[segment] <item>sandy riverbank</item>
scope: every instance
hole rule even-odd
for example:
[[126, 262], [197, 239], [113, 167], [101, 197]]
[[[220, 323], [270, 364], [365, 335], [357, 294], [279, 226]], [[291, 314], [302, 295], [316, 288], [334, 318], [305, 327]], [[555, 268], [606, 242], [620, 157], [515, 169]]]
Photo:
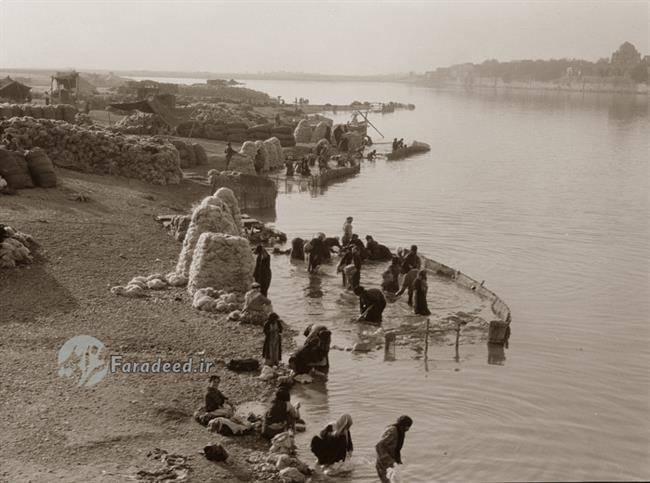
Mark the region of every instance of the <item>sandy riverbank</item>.
[[[185, 288], [154, 292], [150, 299], [126, 299], [113, 296], [108, 287], [126, 282], [134, 275], [169, 271], [174, 265], [181, 247], [152, 217], [162, 213], [184, 213], [210, 190], [205, 185], [186, 180], [176, 186], [158, 187], [127, 179], [82, 174], [59, 169], [59, 188], [20, 190], [18, 195], [0, 197], [0, 220], [34, 236], [41, 246], [37, 260], [30, 266], [0, 271], [0, 291], [2, 295], [0, 361], [5, 376], [0, 383], [1, 446], [0, 481], [117, 481], [131, 478], [139, 471], [160, 465], [146, 455], [156, 447], [189, 457], [190, 481], [249, 481], [253, 479], [244, 457], [253, 449], [265, 449], [259, 439], [247, 436], [230, 442], [194, 422], [191, 414], [201, 403], [207, 379], [206, 374], [150, 375], [111, 374], [92, 388], [77, 388], [71, 381], [57, 376], [57, 351], [67, 339], [83, 333], [100, 339], [111, 353], [118, 353], [130, 360], [151, 360], [160, 355], [164, 360], [183, 361], [190, 356], [215, 360], [260, 356], [262, 344], [261, 328], [239, 325], [193, 309]], [[222, 391], [236, 403], [265, 400], [274, 388], [251, 375], [238, 375], [219, 366], [214, 372], [223, 375]], [[209, 463], [198, 451], [211, 441], [224, 441], [235, 462], [230, 465]], [[76, 193], [83, 193], [91, 200], [84, 203], [70, 199]], [[293, 342], [288, 338], [285, 345], [286, 352]]]

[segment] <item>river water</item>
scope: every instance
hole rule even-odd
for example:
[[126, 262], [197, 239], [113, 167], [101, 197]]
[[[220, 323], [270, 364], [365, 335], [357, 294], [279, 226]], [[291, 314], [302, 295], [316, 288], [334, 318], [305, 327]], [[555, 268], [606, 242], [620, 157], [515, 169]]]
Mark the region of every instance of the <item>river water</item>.
[[[650, 123], [647, 98], [590, 94], [479, 91], [447, 92], [399, 84], [250, 81], [246, 85], [290, 101], [302, 96], [314, 103], [348, 103], [354, 100], [393, 101], [416, 104], [416, 110], [372, 115], [371, 120], [389, 141], [395, 136], [427, 142], [433, 147], [429, 153], [398, 162], [364, 163], [360, 175], [318, 193], [295, 189], [278, 197], [276, 224], [291, 236], [309, 237], [319, 231], [337, 235], [347, 215], [355, 216], [355, 232], [369, 235], [392, 248], [417, 243], [423, 253], [485, 282], [512, 308], [512, 340], [500, 365], [489, 364], [486, 343], [462, 344], [458, 363], [452, 346], [436, 344], [430, 349], [428, 367], [415, 352], [398, 352], [396, 361], [384, 361], [382, 351], [366, 354], [332, 351], [330, 380], [297, 388], [294, 398], [300, 400], [309, 431], [299, 439], [303, 457], [309, 460], [308, 441], [325, 423], [348, 411], [352, 416], [357, 465], [349, 481], [374, 481], [373, 448], [383, 428], [404, 413], [415, 419], [404, 446], [404, 482], [650, 479], [650, 298], [649, 197]], [[300, 328], [312, 322], [324, 322], [334, 330], [334, 343], [343, 346], [352, 344], [364, 328], [350, 322], [355, 310], [354, 299], [344, 294], [331, 266], [319, 276], [309, 278], [301, 265], [291, 265], [285, 257], [274, 257], [274, 279], [270, 292], [276, 310], [290, 324]], [[486, 306], [470, 294], [433, 280], [429, 296], [434, 319], [461, 310], [478, 312]], [[385, 324], [390, 326], [404, 310], [404, 301], [389, 305]], [[380, 267], [373, 267], [362, 275], [365, 286], [379, 284]], [[383, 140], [371, 131], [374, 141]]]
[[[309, 431], [299, 442], [306, 455], [309, 437], [327, 422], [348, 411], [355, 420], [352, 430], [358, 462], [351, 481], [376, 481], [372, 464], [373, 448], [384, 426], [401, 414], [408, 414], [415, 420], [404, 447], [404, 481], [468, 481], [648, 479], [650, 473], [649, 200], [650, 123], [647, 98], [557, 93], [444, 92], [403, 85], [385, 84], [251, 81], [247, 85], [290, 100], [302, 96], [314, 103], [348, 103], [354, 100], [393, 101], [416, 104], [416, 110], [372, 115], [371, 120], [387, 138], [402, 137], [430, 143], [431, 152], [405, 161], [365, 163], [359, 176], [316, 193], [294, 189], [278, 198], [276, 224], [291, 236], [308, 237], [319, 231], [337, 235], [347, 214], [355, 217], [355, 232], [370, 235], [393, 248], [417, 242], [423, 253], [483, 281], [509, 304], [513, 316], [511, 344], [501, 365], [488, 364], [488, 350], [485, 343], [461, 345], [459, 363], [451, 346], [434, 345], [428, 367], [413, 354], [399, 353], [396, 361], [384, 363], [382, 351], [359, 355], [332, 350], [330, 380], [296, 390]], [[340, 283], [329, 266], [321, 277], [307, 277], [303, 269], [275, 256], [271, 298], [285, 320], [298, 327], [325, 320], [334, 331], [334, 343], [349, 345], [361, 329], [341, 315], [341, 308], [354, 314], [354, 302], [341, 293]], [[435, 318], [459, 309], [471, 311], [483, 306], [468, 294], [433, 281], [429, 296]], [[379, 284], [379, 270], [372, 269], [362, 277], [365, 285]]]

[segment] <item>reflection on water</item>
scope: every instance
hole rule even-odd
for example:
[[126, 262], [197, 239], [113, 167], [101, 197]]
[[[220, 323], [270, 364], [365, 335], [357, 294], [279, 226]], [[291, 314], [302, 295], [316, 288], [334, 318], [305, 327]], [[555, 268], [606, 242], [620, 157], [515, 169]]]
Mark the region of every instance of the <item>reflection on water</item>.
[[[308, 237], [320, 231], [337, 236], [347, 215], [355, 216], [354, 229], [362, 237], [368, 234], [391, 248], [417, 243], [423, 253], [485, 282], [508, 303], [513, 313], [513, 334], [507, 354], [476, 337], [475, 343], [461, 344], [457, 363], [453, 337], [429, 347], [428, 372], [421, 354], [422, 339], [396, 348], [394, 360], [386, 359], [382, 350], [361, 354], [332, 350], [329, 381], [297, 389], [309, 427], [299, 440], [303, 456], [309, 459], [308, 439], [328, 421], [350, 411], [354, 419], [355, 452], [362, 462], [350, 477], [355, 481], [374, 481], [373, 448], [384, 426], [406, 411], [416, 421], [403, 448], [406, 481], [469, 481], [646, 479], [650, 473], [649, 342], [650, 285], [649, 212], [649, 124], [647, 98], [565, 93], [453, 93], [393, 84], [253, 83], [276, 95], [307, 97], [313, 102], [349, 102], [357, 98], [416, 103], [416, 109], [370, 118], [388, 138], [403, 137], [428, 142], [432, 149], [428, 154], [398, 162], [363, 163], [360, 176], [329, 187], [320, 197], [296, 190], [278, 197], [276, 225], [290, 237]], [[333, 329], [333, 343], [345, 348], [359, 338], [356, 298], [343, 294], [333, 267], [326, 267], [319, 281], [308, 278], [303, 264], [291, 265], [285, 257], [274, 257], [274, 276], [270, 292], [276, 310], [295, 327], [321, 322]], [[483, 310], [473, 296], [438, 282], [429, 291], [436, 322], [460, 311]], [[401, 317], [409, 312], [403, 301], [388, 306], [387, 329], [423, 323]], [[381, 268], [364, 272], [363, 285], [379, 286]]]

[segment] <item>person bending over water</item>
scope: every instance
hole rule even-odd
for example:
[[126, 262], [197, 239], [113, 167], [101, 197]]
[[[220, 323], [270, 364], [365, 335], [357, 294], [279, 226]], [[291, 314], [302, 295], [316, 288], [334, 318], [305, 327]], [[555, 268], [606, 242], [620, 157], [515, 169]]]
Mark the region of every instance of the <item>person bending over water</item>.
[[387, 473], [388, 468], [393, 468], [397, 464], [402, 464], [401, 453], [403, 446], [406, 432], [409, 430], [413, 422], [409, 416], [400, 416], [395, 424], [388, 426], [385, 430], [375, 448], [377, 453], [376, 466], [377, 473], [382, 483], [390, 483]]
[[382, 315], [386, 305], [386, 300], [381, 290], [373, 288], [366, 290], [363, 286], [359, 286], [353, 291], [359, 298], [361, 315], [358, 320], [365, 320], [372, 323], [382, 323]]
[[300, 402], [294, 407], [290, 402], [290, 394], [288, 390], [284, 389], [278, 389], [272, 402], [264, 417], [262, 429], [262, 435], [267, 438], [271, 439], [278, 434], [288, 430], [294, 430], [296, 421], [299, 419], [299, 412]]
[[[342, 463], [350, 459], [353, 451], [353, 445], [350, 430], [352, 423], [352, 417], [348, 414], [344, 414], [335, 423], [330, 423], [316, 436], [311, 440], [311, 449], [318, 460], [318, 464], [328, 467], [337, 463]], [[327, 468], [325, 472], [327, 475]]]

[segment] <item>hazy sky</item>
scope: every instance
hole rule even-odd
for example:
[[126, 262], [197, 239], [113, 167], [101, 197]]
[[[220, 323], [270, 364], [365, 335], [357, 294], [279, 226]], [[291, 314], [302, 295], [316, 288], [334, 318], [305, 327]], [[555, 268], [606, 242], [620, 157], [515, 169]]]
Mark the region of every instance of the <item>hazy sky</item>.
[[291, 71], [352, 74], [422, 71], [461, 62], [479, 62], [488, 58], [507, 59], [577, 57], [592, 60], [609, 55], [625, 40], [631, 41], [644, 54], [649, 53], [649, 1], [468, 1], [354, 2], [302, 1], [298, 2], [138, 1], [60, 1], [0, 0], [0, 67], [28, 67], [94, 69], [136, 69], [225, 72]]

